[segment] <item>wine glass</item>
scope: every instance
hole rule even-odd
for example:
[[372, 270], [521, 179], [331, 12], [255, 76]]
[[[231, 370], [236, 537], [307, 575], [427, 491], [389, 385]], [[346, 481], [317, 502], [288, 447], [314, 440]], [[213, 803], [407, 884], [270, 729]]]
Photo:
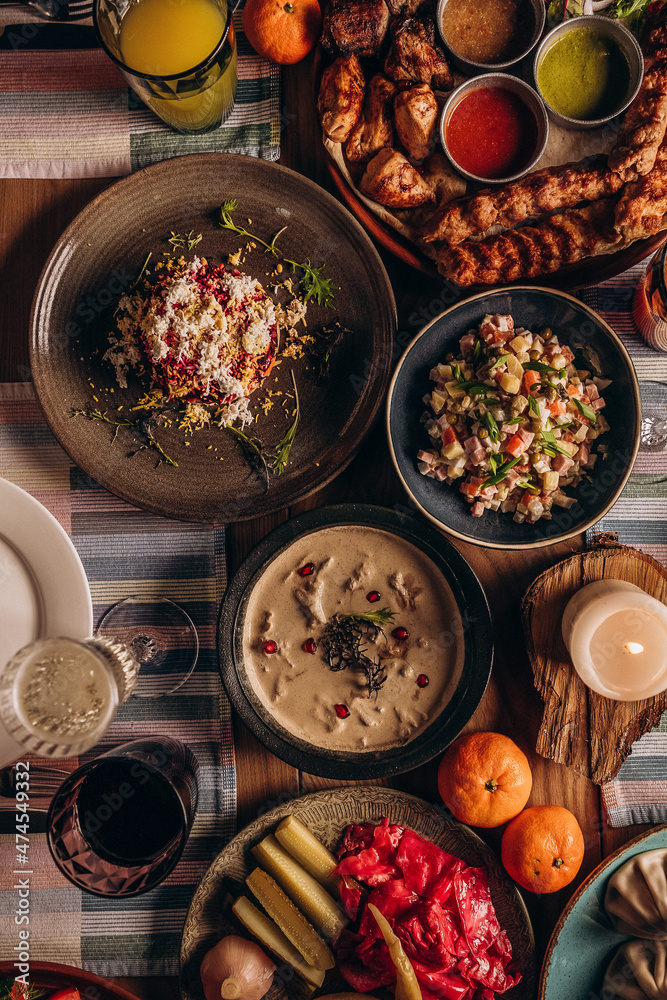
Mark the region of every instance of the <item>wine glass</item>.
[[193, 752], [180, 741], [163, 735], [133, 741], [115, 748], [85, 764], [72, 773], [59, 788], [50, 804], [47, 820], [47, 842], [54, 861], [64, 876], [78, 888], [94, 895], [116, 898], [134, 896], [147, 892], [165, 879], [177, 864], [190, 833], [197, 807], [199, 768]]
[[190, 676], [198, 660], [199, 642], [195, 626], [187, 612], [169, 599], [133, 595], [122, 600], [110, 608], [101, 619], [95, 634], [99, 637], [112, 638], [124, 644], [132, 653], [140, 665], [138, 679], [133, 694], [138, 697], [157, 698], [178, 690]]
[[667, 481], [667, 383], [652, 381], [643, 381], [639, 383], [641, 402], [641, 422], [639, 451], [629, 481], [635, 484], [655, 484]]

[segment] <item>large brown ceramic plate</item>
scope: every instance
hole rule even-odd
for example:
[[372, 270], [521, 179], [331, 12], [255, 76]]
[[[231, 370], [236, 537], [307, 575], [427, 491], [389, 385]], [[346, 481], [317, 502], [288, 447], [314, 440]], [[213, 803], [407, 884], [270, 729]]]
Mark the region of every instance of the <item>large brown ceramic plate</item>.
[[[181, 946], [181, 989], [183, 1000], [205, 1000], [198, 969], [206, 952], [226, 933], [239, 933], [239, 927], [231, 923], [226, 904], [231, 881], [240, 883], [255, 866], [249, 853], [252, 846], [274, 829], [281, 819], [290, 814], [296, 815], [329, 849], [336, 850], [345, 828], [349, 823], [378, 822], [384, 817], [414, 831], [472, 865], [486, 867], [493, 901], [500, 923], [508, 932], [517, 966], [523, 975], [522, 983], [502, 996], [508, 1000], [531, 1000], [535, 990], [534, 941], [531, 924], [524, 902], [494, 853], [475, 833], [423, 800], [392, 789], [373, 786], [347, 786], [319, 792], [290, 800], [262, 815], [233, 838], [211, 865], [195, 893], [185, 924]], [[293, 1000], [307, 996], [308, 992], [298, 978], [290, 979], [284, 965], [276, 974], [267, 1000]], [[350, 990], [333, 969], [327, 976], [320, 992], [324, 994]]]
[[[328, 193], [290, 169], [252, 157], [214, 153], [188, 156], [154, 165], [110, 186], [84, 208], [57, 242], [39, 279], [31, 317], [31, 365], [36, 392], [53, 432], [76, 464], [103, 487], [139, 507], [170, 517], [196, 521], [235, 521], [269, 513], [293, 504], [330, 480], [348, 464], [377, 413], [389, 380], [396, 305], [388, 278], [372, 242], [351, 215]], [[195, 252], [217, 263], [249, 241], [216, 225], [213, 214], [223, 200], [238, 199], [235, 221], [268, 242], [285, 225], [278, 245], [286, 258], [326, 265], [326, 273], [337, 287], [332, 308], [310, 305], [308, 315], [309, 330], [338, 321], [350, 331], [333, 352], [329, 377], [318, 386], [312, 360], [282, 360], [266, 384], [282, 393], [292, 392], [290, 371], [294, 369], [301, 403], [301, 421], [286, 472], [272, 477], [267, 490], [262, 477], [249, 471], [238, 443], [228, 431], [213, 429], [196, 432], [188, 441], [175, 424], [160, 432], [160, 445], [179, 466], [156, 465], [156, 451], [143, 447], [135, 431], [121, 427], [112, 445], [113, 427], [101, 421], [72, 416], [73, 411], [97, 406], [115, 419], [128, 413], [143, 391], [136, 381], [123, 391], [116, 385], [112, 367], [102, 360], [117, 298], [138, 274], [149, 251], [154, 263], [162, 258], [171, 232], [203, 234]], [[249, 432], [271, 446], [282, 438], [292, 417], [280, 406], [281, 396], [266, 416], [259, 408], [260, 389], [252, 409], [258, 415]], [[240, 267], [266, 285], [277, 261], [257, 246]]]
[[[30, 959], [29, 983], [35, 988], [43, 992], [43, 1000], [47, 1000], [52, 992], [71, 987], [77, 988], [82, 1000], [136, 1000], [135, 996], [121, 987], [94, 974], [75, 967], [53, 963], [34, 961]], [[0, 962], [0, 979], [14, 979], [19, 973], [13, 961]]]

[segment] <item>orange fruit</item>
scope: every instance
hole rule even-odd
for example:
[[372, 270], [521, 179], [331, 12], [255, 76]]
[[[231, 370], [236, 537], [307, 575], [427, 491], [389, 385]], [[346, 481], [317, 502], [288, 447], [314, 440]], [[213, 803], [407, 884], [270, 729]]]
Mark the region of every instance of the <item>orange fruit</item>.
[[250, 43], [258, 54], [277, 63], [284, 64], [296, 63], [305, 57], [315, 45], [321, 28], [322, 16], [318, 0], [246, 0], [242, 16], [243, 29]]
[[531, 892], [540, 893], [554, 892], [569, 884], [575, 877], [581, 865], [584, 854], [584, 841], [583, 834], [575, 816], [566, 808], [555, 805], [542, 805], [526, 809], [510, 822], [503, 835], [501, 850], [502, 861], [509, 875], [521, 886]]
[[487, 828], [501, 825], [520, 813], [529, 798], [532, 785], [532, 776], [527, 757], [509, 737], [494, 732], [478, 732], [460, 737], [446, 752], [439, 765], [438, 788], [443, 801], [457, 819], [469, 825]]

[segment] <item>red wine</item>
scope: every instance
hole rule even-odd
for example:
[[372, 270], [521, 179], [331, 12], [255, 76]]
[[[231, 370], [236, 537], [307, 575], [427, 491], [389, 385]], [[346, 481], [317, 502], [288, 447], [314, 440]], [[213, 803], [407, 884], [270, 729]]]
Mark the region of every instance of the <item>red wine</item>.
[[180, 837], [185, 826], [184, 812], [176, 791], [162, 774], [150, 765], [136, 760], [120, 758], [109, 758], [98, 762], [81, 784], [76, 805], [80, 827], [89, 845], [99, 857], [115, 864], [133, 865], [145, 863], [159, 856]]

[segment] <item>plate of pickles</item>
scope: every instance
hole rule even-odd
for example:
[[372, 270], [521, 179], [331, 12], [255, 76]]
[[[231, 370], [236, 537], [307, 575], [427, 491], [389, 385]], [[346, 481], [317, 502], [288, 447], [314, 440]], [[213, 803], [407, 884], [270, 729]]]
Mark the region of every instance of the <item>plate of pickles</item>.
[[[270, 1000], [283, 1000], [363, 991], [390, 998], [412, 966], [417, 981], [427, 973], [432, 986], [438, 975], [461, 990], [484, 989], [487, 984], [463, 978], [493, 967], [494, 990], [513, 1000], [528, 1000], [535, 994], [534, 935], [523, 900], [492, 850], [469, 828], [453, 820], [444, 810], [403, 792], [371, 785], [329, 789], [286, 801], [262, 815], [233, 838], [208, 869], [196, 891], [184, 926], [180, 959], [180, 983], [183, 1000], [204, 1000], [221, 995], [221, 983], [211, 985], [209, 974], [215, 958], [218, 969], [230, 936], [255, 943], [274, 964], [273, 980], [263, 994]], [[437, 910], [443, 929], [438, 941], [447, 954], [440, 955], [428, 934], [430, 954], [421, 953], [408, 932], [418, 914]], [[450, 950], [443, 944], [449, 928], [457, 942]], [[461, 957], [467, 940], [472, 940], [471, 956]], [[370, 965], [364, 964], [366, 948], [374, 955]], [[485, 955], [472, 954], [480, 941]], [[466, 924], [474, 913], [474, 934]], [[340, 854], [343, 866], [333, 875]], [[357, 917], [347, 920], [356, 907]]]

